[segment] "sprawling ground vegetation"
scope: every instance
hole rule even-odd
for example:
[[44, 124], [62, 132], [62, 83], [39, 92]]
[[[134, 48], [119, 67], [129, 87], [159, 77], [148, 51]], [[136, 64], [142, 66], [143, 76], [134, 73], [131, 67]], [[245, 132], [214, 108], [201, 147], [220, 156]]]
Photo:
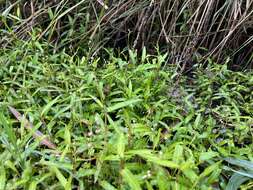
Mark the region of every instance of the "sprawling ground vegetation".
[[148, 0], [137, 1], [133, 0], [56, 0], [52, 1], [42, 0], [27, 1], [21, 0], [0, 0], [0, 166], [0, 190], [18, 189], [31, 190], [40, 189], [69, 190], [73, 189], [138, 190], [143, 189], [222, 190], [253, 189], [253, 75], [252, 67], [253, 55], [253, 0], [203, 0], [199, 1]]
[[130, 46], [135, 49], [142, 49], [145, 45], [151, 54], [158, 45], [163, 52], [168, 52], [170, 62], [191, 65], [200, 59], [205, 59], [209, 56], [221, 60], [230, 55], [236, 69], [240, 65], [244, 66], [252, 62], [253, 40], [253, 2], [250, 0], [180, 0], [176, 1], [172, 0], [144, 0], [140, 1], [132, 0], [56, 0], [40, 0], [28, 1], [22, 0], [8, 1], [0, 0], [1, 18], [1, 43], [10, 47], [17, 38], [26, 40], [30, 39], [30, 33], [34, 30], [38, 31], [36, 39], [44, 38], [51, 42], [54, 46], [54, 51], [66, 48], [74, 54], [78, 50], [90, 57], [97, 55], [105, 47], [112, 47], [122, 49]]

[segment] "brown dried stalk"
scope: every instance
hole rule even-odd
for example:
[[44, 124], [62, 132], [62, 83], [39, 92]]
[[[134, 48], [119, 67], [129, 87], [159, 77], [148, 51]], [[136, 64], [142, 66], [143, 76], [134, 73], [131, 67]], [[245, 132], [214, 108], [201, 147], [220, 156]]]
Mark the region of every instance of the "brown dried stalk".
[[106, 9], [108, 9], [108, 7], [104, 2], [103, 0], [97, 0], [98, 3]]
[[[33, 134], [33, 136], [35, 139], [39, 139], [41, 144], [42, 144], [48, 147], [48, 148], [55, 149], [56, 149], [56, 145], [53, 143], [47, 138], [46, 138], [44, 134], [38, 130], [36, 130]], [[32, 122], [31, 124], [23, 115], [22, 115], [14, 108], [10, 106], [8, 106], [8, 107], [10, 111], [16, 118], [19, 122], [24, 121], [25, 123], [24, 122], [24, 127], [29, 130], [32, 130], [33, 128]]]

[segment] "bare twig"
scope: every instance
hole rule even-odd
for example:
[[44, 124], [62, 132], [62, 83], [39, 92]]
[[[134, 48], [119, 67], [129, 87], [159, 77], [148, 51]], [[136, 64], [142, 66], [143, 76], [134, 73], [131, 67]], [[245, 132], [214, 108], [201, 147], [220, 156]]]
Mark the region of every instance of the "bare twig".
[[[44, 134], [38, 130], [37, 130], [33, 133], [33, 137], [40, 140], [40, 143], [52, 149], [56, 149], [56, 145], [53, 143], [47, 138], [46, 138]], [[10, 111], [16, 118], [19, 122], [24, 121], [25, 123], [24, 125], [26, 129], [31, 130], [33, 129], [33, 127], [32, 123], [31, 123], [22, 115], [14, 108], [10, 106], [8, 106], [8, 107]]]
[[102, 1], [104, 0], [95, 0], [106, 9], [108, 9], [108, 6]]

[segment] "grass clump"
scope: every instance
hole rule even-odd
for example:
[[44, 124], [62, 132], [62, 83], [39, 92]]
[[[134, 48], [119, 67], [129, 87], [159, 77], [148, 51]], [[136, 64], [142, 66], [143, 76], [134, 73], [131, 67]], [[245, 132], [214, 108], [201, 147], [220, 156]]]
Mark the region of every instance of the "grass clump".
[[[253, 83], [252, 72], [235, 72], [230, 70], [224, 65], [211, 64], [205, 70], [201, 65], [197, 65], [192, 76], [176, 77], [177, 68], [171, 65], [165, 65], [166, 55], [149, 56], [144, 51], [140, 60], [129, 50], [129, 61], [110, 54], [106, 65], [98, 67], [100, 59], [95, 57], [90, 64], [86, 57], [70, 56], [64, 51], [52, 55], [48, 53], [48, 44], [42, 44], [36, 41], [22, 43], [18, 42], [14, 49], [0, 51], [0, 105], [0, 188], [5, 189], [88, 189], [176, 189], [227, 189], [235, 189], [240, 186], [245, 189], [252, 188], [252, 129], [253, 117], [252, 113], [253, 101], [252, 87]], [[18, 123], [8, 110], [6, 106], [12, 106], [25, 116], [35, 127], [49, 137], [57, 146], [56, 150], [51, 150], [44, 146], [40, 146], [39, 139], [32, 139], [33, 130], [25, 130], [25, 122]]]

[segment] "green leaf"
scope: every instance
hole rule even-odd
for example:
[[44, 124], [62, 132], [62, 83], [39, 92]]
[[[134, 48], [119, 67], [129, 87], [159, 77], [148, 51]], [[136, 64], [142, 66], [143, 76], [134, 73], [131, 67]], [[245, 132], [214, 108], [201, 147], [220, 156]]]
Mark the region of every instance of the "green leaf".
[[136, 60], [137, 56], [137, 52], [135, 51], [133, 52], [130, 48], [129, 51], [129, 58], [130, 56], [131, 63], [135, 65], [137, 62], [137, 58]]
[[142, 50], [141, 63], [144, 63], [146, 59], [147, 54], [146, 51], [146, 47], [144, 46]]
[[173, 162], [177, 164], [179, 164], [180, 160], [183, 160], [183, 146], [179, 144], [178, 143], [175, 147], [174, 153], [173, 156]]
[[213, 172], [214, 171], [218, 169], [219, 169], [219, 164], [220, 166], [221, 161], [220, 161], [216, 163], [211, 165], [212, 166], [210, 166], [206, 168], [205, 169], [201, 174], [199, 177], [200, 178], [206, 177], [207, 176]]
[[147, 190], [153, 190], [153, 188], [151, 184], [147, 181], [146, 180], [146, 184]]
[[7, 118], [4, 116], [2, 112], [0, 112], [0, 126], [2, 125], [4, 129], [6, 134], [7, 134], [9, 139], [14, 146], [16, 143], [16, 136], [14, 131], [11, 125], [7, 122]]
[[160, 141], [160, 138], [162, 129], [159, 129], [156, 136], [155, 137], [153, 141], [153, 149], [154, 151], [157, 147]]
[[0, 190], [5, 190], [6, 180], [6, 172], [4, 167], [2, 166], [0, 166]]
[[58, 168], [54, 166], [50, 166], [51, 169], [55, 174], [61, 185], [64, 187], [67, 185], [67, 180], [66, 179], [60, 171], [59, 169], [58, 171]]
[[201, 161], [205, 161], [215, 157], [219, 155], [218, 154], [217, 152], [210, 151], [208, 152], [204, 152], [200, 153], [200, 154], [199, 160]]
[[71, 144], [71, 134], [70, 129], [71, 125], [70, 127], [69, 125], [65, 127], [64, 132], [64, 139], [66, 144], [69, 145]]
[[125, 145], [125, 138], [123, 133], [120, 133], [118, 138], [117, 147], [117, 153], [121, 159], [122, 158], [124, 157]]
[[230, 178], [225, 190], [238, 190], [240, 186], [240, 185], [249, 180], [251, 179], [248, 177], [243, 176], [237, 173], [236, 173], [234, 174], [233, 174], [231, 178]]
[[196, 118], [194, 124], [194, 126], [196, 129], [199, 128], [199, 127], [201, 123], [202, 117], [201, 119], [201, 114], [199, 113]]
[[108, 113], [107, 117], [110, 124], [114, 129], [116, 132], [116, 133], [120, 134], [121, 132], [119, 128], [109, 115]]
[[249, 170], [246, 171], [242, 170], [237, 170], [231, 169], [231, 171], [232, 171], [246, 177], [248, 177], [253, 179], [253, 171]]
[[100, 185], [106, 190], [118, 190], [116, 188], [106, 181], [102, 181], [101, 183], [100, 181]]
[[28, 190], [36, 190], [38, 182], [36, 181], [32, 181], [29, 185], [29, 186]]
[[225, 160], [231, 164], [242, 167], [248, 170], [252, 170], [253, 172], [253, 162], [252, 162], [245, 160], [236, 159], [230, 158], [225, 158]]
[[171, 161], [165, 160], [158, 157], [160, 156], [153, 154], [152, 154], [150, 150], [145, 150], [145, 149], [143, 150], [134, 150], [127, 152], [130, 154], [135, 154], [145, 159], [150, 162], [166, 167], [173, 168], [179, 168], [179, 165]]
[[72, 188], [72, 177], [70, 176], [67, 181], [66, 186], [63, 188], [66, 190], [71, 190]]
[[102, 102], [96, 97], [91, 95], [88, 95], [102, 108], [104, 108], [104, 106]]
[[107, 108], [107, 110], [109, 113], [122, 108], [125, 107], [127, 107], [128, 106], [136, 103], [142, 101], [141, 99], [132, 99], [134, 100], [129, 100], [122, 102], [116, 104]]
[[95, 174], [96, 170], [94, 169], [86, 169], [82, 168], [78, 170], [77, 175], [78, 178], [89, 176], [91, 176]]
[[190, 182], [195, 182], [198, 178], [198, 177], [195, 171], [189, 168], [188, 168], [184, 170], [182, 170], [182, 171], [185, 176], [189, 179], [192, 181]]
[[125, 168], [125, 170], [124, 168], [121, 172], [122, 177], [123, 175], [123, 179], [127, 182], [131, 189], [136, 190], [141, 190], [141, 187], [135, 176], [131, 173], [131, 171]]
[[48, 112], [53, 105], [57, 102], [60, 97], [59, 95], [58, 97], [57, 97], [48, 103], [43, 109], [41, 113], [41, 116], [47, 115]]

